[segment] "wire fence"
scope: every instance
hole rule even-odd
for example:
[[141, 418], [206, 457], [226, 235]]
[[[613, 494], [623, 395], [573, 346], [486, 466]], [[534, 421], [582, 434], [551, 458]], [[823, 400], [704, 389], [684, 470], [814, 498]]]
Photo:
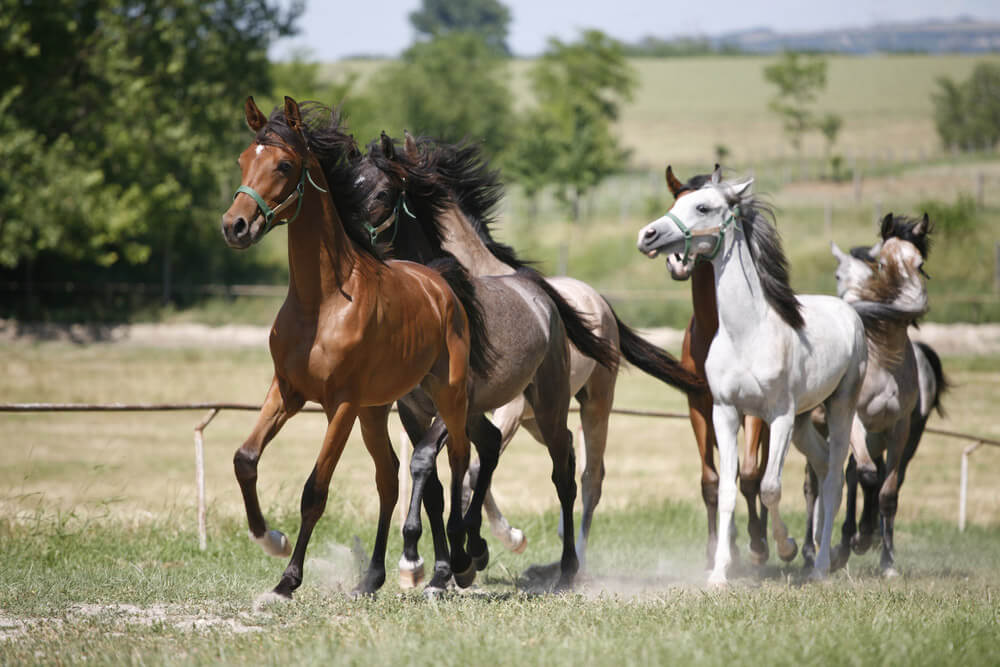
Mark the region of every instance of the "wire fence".
[[[77, 403], [0, 403], [0, 413], [108, 412], [148, 412], [208, 410], [208, 412], [194, 427], [195, 461], [195, 481], [197, 493], [198, 540], [201, 551], [207, 549], [206, 492], [204, 469], [204, 431], [215, 417], [223, 410], [246, 411], [260, 411], [260, 405], [228, 402], [198, 402], [194, 403], [109, 403], [99, 404]], [[969, 457], [982, 446], [1000, 447], [1000, 441], [972, 434], [942, 429], [926, 428], [924, 432], [972, 443], [962, 449], [959, 500], [958, 529], [964, 531], [966, 523], [966, 513]], [[612, 408], [612, 414], [637, 417], [667, 419], [686, 419], [690, 416], [685, 413], [629, 408]], [[306, 404], [300, 412], [322, 413], [324, 409], [314, 404]], [[400, 473], [403, 488], [407, 487], [406, 466], [401, 464]], [[579, 412], [579, 407], [571, 406], [570, 412]], [[408, 452], [402, 447], [401, 458], [405, 457]]]

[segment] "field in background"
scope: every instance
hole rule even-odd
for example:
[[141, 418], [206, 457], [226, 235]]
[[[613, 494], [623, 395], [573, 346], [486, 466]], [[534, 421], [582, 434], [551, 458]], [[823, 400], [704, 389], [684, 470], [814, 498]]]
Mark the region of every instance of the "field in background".
[[[749, 652], [778, 663], [883, 664], [887, 662], [989, 664], [994, 657], [1000, 605], [997, 600], [1000, 452], [986, 447], [971, 459], [968, 531], [960, 535], [955, 527], [960, 441], [926, 436], [902, 492], [896, 538], [902, 579], [882, 582], [874, 554], [852, 558], [849, 568], [824, 585], [803, 582], [798, 563], [783, 567], [773, 560], [760, 572], [736, 568], [733, 588], [719, 592], [704, 589], [704, 514], [701, 508], [696, 450], [686, 421], [612, 417], [604, 492], [593, 530], [588, 571], [574, 595], [533, 597], [522, 592], [528, 567], [558, 557], [556, 500], [545, 450], [520, 433], [499, 464], [494, 489], [509, 518], [529, 535], [529, 549], [523, 556], [507, 553], [489, 536], [492, 563], [480, 578], [477, 593], [428, 604], [417, 595], [400, 595], [394, 566], [402, 544], [394, 517], [388, 555], [388, 582], [376, 601], [353, 602], [342, 595], [357, 579], [356, 537], [370, 550], [376, 514], [372, 465], [355, 431], [334, 477], [329, 503], [310, 547], [305, 583], [293, 605], [267, 604], [258, 597], [275, 584], [285, 563], [264, 557], [248, 540], [230, 456], [251, 427], [253, 413], [223, 412], [206, 431], [209, 550], [196, 550], [192, 430], [201, 413], [0, 415], [0, 440], [8, 444], [0, 472], [0, 662], [298, 663], [325, 660], [356, 664], [453, 664], [485, 661], [548, 664], [678, 662], [711, 665]], [[216, 347], [149, 348], [132, 344], [0, 343], [0, 394], [6, 401], [260, 401], [270, 377], [270, 361], [263, 346], [233, 347], [220, 340]], [[313, 464], [323, 429], [322, 416], [304, 413], [291, 421], [265, 453], [260, 468], [261, 499], [272, 525], [295, 535], [301, 486]], [[945, 367], [956, 386], [947, 399], [948, 418], [932, 418], [931, 425], [1000, 437], [992, 412], [1000, 382], [997, 358], [945, 358]], [[683, 396], [633, 371], [621, 375], [617, 406], [683, 411]], [[801, 455], [793, 451], [786, 467], [783, 504], [793, 537], [803, 535]], [[745, 550], [745, 511], [737, 504], [738, 543]]]

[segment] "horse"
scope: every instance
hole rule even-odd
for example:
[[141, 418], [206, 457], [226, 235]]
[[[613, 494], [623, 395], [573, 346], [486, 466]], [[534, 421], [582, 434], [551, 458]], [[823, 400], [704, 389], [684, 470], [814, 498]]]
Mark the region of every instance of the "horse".
[[[488, 488], [502, 441], [501, 434], [483, 414], [518, 399], [532, 406], [539, 435], [548, 448], [553, 464], [553, 479], [561, 505], [563, 520], [572, 528], [572, 511], [576, 493], [572, 435], [566, 425], [570, 398], [569, 342], [602, 367], [614, 371], [618, 362], [618, 351], [592, 333], [585, 321], [537, 271], [527, 267], [500, 275], [484, 275], [470, 264], [473, 282], [497, 356], [489, 377], [470, 375], [469, 431], [476, 445], [484, 438], [490, 458], [480, 456], [482, 467], [475, 488]], [[435, 170], [423, 168], [418, 162], [397, 154], [393, 140], [383, 132], [380, 143], [370, 145], [367, 156], [358, 164], [358, 182], [368, 189], [368, 228], [390, 234], [392, 256], [424, 263], [448, 255], [462, 229], [469, 226], [445, 181]], [[403, 530], [404, 552], [400, 562], [401, 584], [409, 586], [418, 583], [423, 565], [416, 550], [420, 533], [420, 500], [436, 507], [441, 490], [434, 468], [435, 446], [416, 445], [412, 461], [413, 493]], [[398, 400], [405, 430], [413, 443], [428, 443], [425, 437], [434, 416], [434, 406], [418, 391]], [[571, 530], [564, 544], [557, 590], [569, 587], [578, 568]], [[440, 527], [431, 519], [436, 554], [435, 574], [425, 591], [435, 592], [447, 585], [449, 573], [440, 571]], [[470, 539], [469, 549], [477, 569], [483, 569], [489, 559], [486, 541]], [[457, 585], [466, 587], [475, 575], [474, 569], [469, 572], [454, 572]]]
[[[737, 439], [741, 413], [761, 417], [769, 426], [769, 456], [759, 495], [771, 515], [773, 536], [779, 548], [790, 541], [780, 514], [781, 476], [790, 441], [802, 451], [823, 479], [820, 498], [821, 544], [812, 576], [821, 579], [830, 571], [832, 523], [840, 504], [853, 415], [867, 365], [867, 349], [862, 321], [854, 309], [838, 298], [824, 295], [796, 295], [789, 286], [787, 264], [776, 229], [769, 220], [769, 209], [751, 193], [752, 179], [723, 182], [718, 168], [701, 188], [679, 198], [664, 216], [644, 226], [638, 233], [637, 249], [652, 259], [661, 253], [683, 252], [682, 261], [703, 255], [714, 270], [719, 324], [704, 365], [714, 402], [712, 416], [720, 453], [719, 530], [731, 524], [736, 495]], [[720, 539], [708, 584], [724, 586], [730, 559], [729, 548]], [[810, 412], [820, 404], [825, 405], [830, 436], [825, 442], [810, 421]]]
[[[289, 289], [270, 331], [269, 345], [275, 373], [251, 434], [234, 455], [234, 469], [244, 500], [251, 538], [272, 556], [292, 556], [273, 593], [289, 599], [302, 582], [305, 552], [314, 527], [324, 511], [331, 479], [355, 420], [360, 420], [364, 443], [375, 464], [380, 511], [372, 560], [353, 594], [372, 595], [385, 581], [385, 549], [391, 515], [398, 496], [398, 461], [389, 439], [387, 421], [391, 403], [419, 385], [430, 395], [448, 430], [449, 459], [454, 477], [448, 534], [463, 535], [464, 520], [460, 513], [462, 482], [469, 460], [469, 443], [465, 430], [468, 403], [467, 380], [470, 371], [485, 372], [490, 364], [480, 308], [464, 270], [454, 263], [432, 268], [409, 262], [383, 261], [367, 237], [343, 222], [361, 215], [362, 201], [346, 168], [350, 155], [359, 153], [353, 138], [343, 133], [338, 115], [317, 105], [300, 105], [286, 96], [283, 108], [266, 117], [250, 96], [244, 106], [246, 121], [256, 137], [238, 158], [243, 180], [222, 220], [222, 234], [229, 247], [243, 250], [258, 242], [275, 227], [288, 223]], [[269, 529], [260, 509], [256, 488], [258, 461], [268, 443], [308, 399], [322, 405], [328, 421], [320, 453], [301, 495], [301, 526], [293, 552], [284, 533]], [[462, 539], [451, 542], [451, 559], [457, 564], [469, 560]]]
[[[684, 334], [681, 365], [701, 377], [705, 377], [705, 363], [710, 346], [718, 327], [714, 272], [711, 263], [690, 258], [684, 262], [680, 252], [667, 256], [667, 266], [673, 280], [691, 279], [693, 314]], [[745, 453], [739, 468], [739, 485], [748, 507], [749, 553], [752, 562], [760, 566], [768, 560], [767, 527], [767, 507], [759, 503], [760, 483], [767, 461], [767, 428], [760, 418], [746, 414], [744, 421]], [[712, 570], [717, 544], [717, 522], [719, 479], [714, 460], [716, 441], [712, 420], [712, 396], [707, 387], [705, 391], [688, 393], [689, 417], [696, 440], [701, 461], [701, 491], [707, 514], [708, 535], [707, 552], [707, 568]], [[668, 164], [665, 174], [667, 185], [675, 199], [697, 190], [710, 179], [710, 174], [694, 176], [686, 182], [679, 181]], [[798, 552], [785, 543], [779, 545], [779, 556], [788, 563]], [[732, 558], [738, 558], [735, 525], [729, 525], [730, 553]]]
[[[491, 213], [502, 196], [502, 185], [477, 146], [445, 144], [405, 133], [404, 151], [395, 151], [391, 140], [371, 147], [368, 155], [384, 167], [370, 177], [378, 180], [383, 217], [396, 202], [413, 202], [428, 181], [434, 183], [442, 205], [424, 217], [433, 218], [437, 224], [425, 232], [442, 248], [454, 254], [473, 275], [517, 275], [530, 267], [513, 249], [494, 240], [490, 230], [494, 223]], [[576, 551], [580, 564], [585, 563], [586, 547], [605, 472], [603, 460], [618, 368], [602, 363], [571, 337], [570, 358], [570, 393], [579, 402], [587, 463], [581, 477], [583, 509]], [[583, 315], [584, 324], [603, 344], [643, 371], [684, 391], [703, 391], [705, 381], [682, 368], [675, 359], [648, 342], [619, 319], [608, 302], [588, 284], [568, 277], [545, 278], [553, 293]], [[502, 433], [502, 452], [522, 423], [538, 442], [545, 444], [537, 406], [521, 397], [494, 411], [494, 418]], [[522, 531], [509, 525], [489, 492], [484, 503], [494, 533], [509, 549], [520, 553], [527, 545]], [[573, 532], [561, 515], [560, 534], [564, 540]], [[568, 407], [569, 395], [564, 399], [549, 395], [545, 399]], [[470, 466], [470, 481], [477, 479], [477, 463]], [[405, 227], [392, 233], [403, 235]], [[406, 210], [396, 203], [396, 211]]]
[[[919, 221], [889, 214], [881, 221], [881, 240], [873, 247], [854, 248], [848, 255], [832, 243], [832, 250], [839, 263], [836, 271], [838, 296], [858, 307], [869, 334], [869, 362], [852, 435], [852, 454], [848, 461], [846, 514], [834, 567], [845, 566], [852, 548], [859, 554], [870, 549], [877, 522], [877, 512], [881, 514], [883, 546], [880, 565], [884, 577], [896, 576], [893, 529], [899, 491], [932, 409], [941, 410], [940, 397], [949, 387], [938, 356], [928, 345], [911, 342], [906, 331], [928, 308], [923, 266], [929, 249], [931, 224], [926, 215]], [[856, 494], [859, 481], [865, 496], [860, 528], [856, 522]], [[806, 489], [807, 508], [812, 508], [814, 478], [807, 466]], [[811, 515], [807, 512], [806, 545], [811, 541]], [[803, 547], [807, 568], [810, 564], [810, 553]]]

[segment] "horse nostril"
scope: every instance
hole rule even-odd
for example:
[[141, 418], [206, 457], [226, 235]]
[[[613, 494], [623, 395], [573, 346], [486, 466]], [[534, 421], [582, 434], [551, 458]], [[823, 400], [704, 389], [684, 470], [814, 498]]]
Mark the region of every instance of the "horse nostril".
[[245, 235], [248, 230], [248, 224], [245, 218], [240, 217], [235, 220], [232, 227], [233, 232], [236, 237], [240, 237]]
[[646, 230], [643, 237], [647, 240], [654, 238], [657, 234], [656, 228], [651, 227]]

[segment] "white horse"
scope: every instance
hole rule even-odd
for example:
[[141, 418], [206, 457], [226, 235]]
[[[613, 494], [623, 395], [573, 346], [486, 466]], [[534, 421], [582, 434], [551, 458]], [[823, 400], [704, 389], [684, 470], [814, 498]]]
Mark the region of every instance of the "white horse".
[[[713, 416], [720, 455], [719, 530], [723, 532], [732, 520], [737, 490], [737, 435], [741, 413], [758, 416], [770, 425], [769, 459], [761, 487], [761, 499], [773, 517], [773, 535], [780, 555], [797, 548], [780, 516], [781, 474], [790, 441], [802, 450], [822, 480], [820, 502], [821, 544], [813, 576], [823, 577], [830, 571], [832, 525], [841, 500], [852, 420], [867, 365], [867, 347], [862, 323], [856, 312], [843, 301], [832, 296], [808, 295], [797, 297], [789, 286], [786, 262], [777, 232], [751, 193], [752, 178], [738, 182], [722, 182], [719, 167], [702, 188], [677, 200], [666, 215], [640, 229], [637, 248], [651, 258], [660, 253], [684, 253], [684, 257], [713, 262], [720, 325], [707, 356], [705, 371], [713, 397]], [[719, 540], [709, 584], [724, 584], [731, 553], [725, 540]], [[810, 421], [810, 410], [823, 403], [828, 417], [830, 438], [826, 443]]]

